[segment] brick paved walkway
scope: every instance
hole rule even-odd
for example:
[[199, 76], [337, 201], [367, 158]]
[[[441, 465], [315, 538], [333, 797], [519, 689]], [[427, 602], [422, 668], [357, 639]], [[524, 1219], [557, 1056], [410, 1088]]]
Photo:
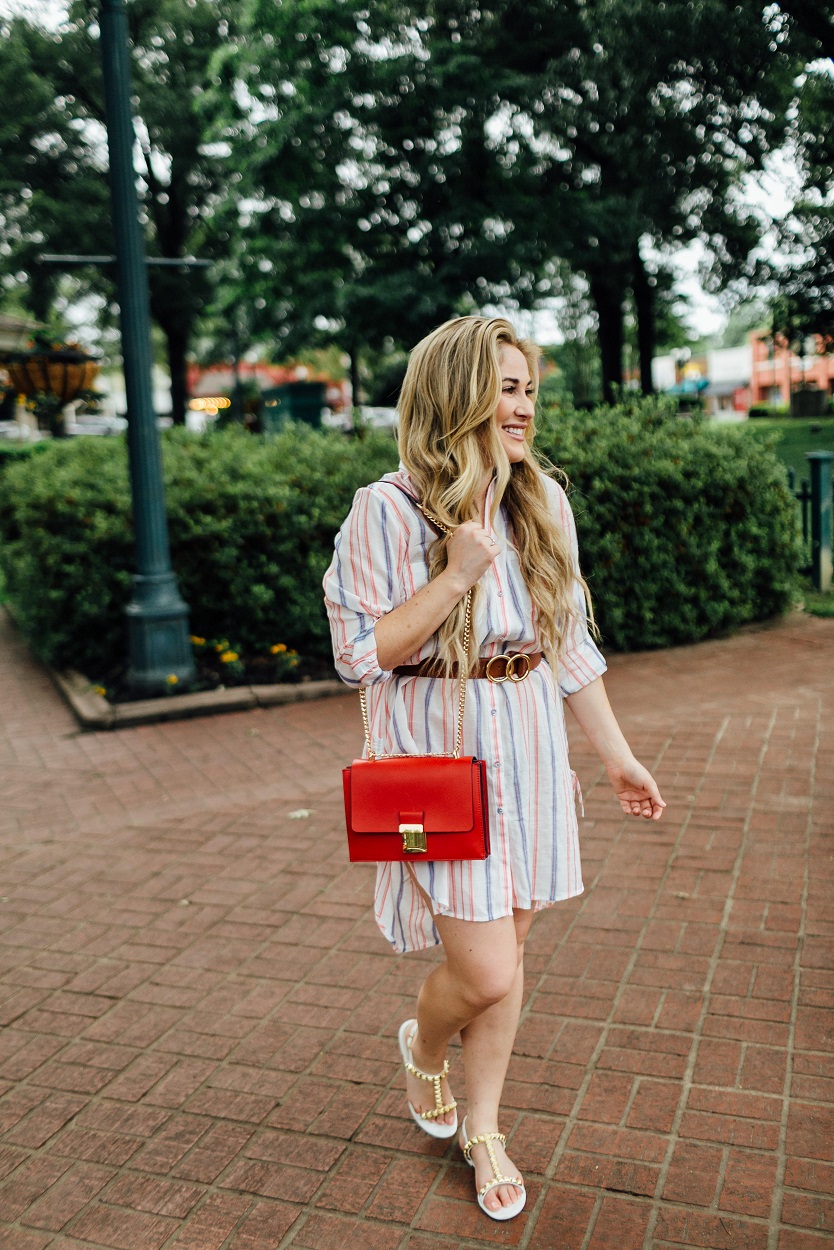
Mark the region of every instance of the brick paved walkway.
[[821, 1250], [834, 1244], [834, 907], [834, 774], [831, 749], [834, 622], [796, 616], [785, 624], [697, 647], [615, 660], [607, 685], [636, 751], [656, 770], [670, 809], [659, 827], [624, 823], [602, 784], [599, 768], [575, 734], [574, 759], [585, 789], [584, 851], [587, 893], [539, 917], [531, 937], [525, 1011], [506, 1093], [505, 1125], [530, 1187], [527, 1213], [509, 1225], [495, 1225], [477, 1211], [460, 1153], [422, 1135], [406, 1116], [394, 1034], [433, 956], [391, 956], [368, 916], [371, 869], [347, 866], [340, 823], [339, 768], [360, 740], [356, 697], [105, 734], [80, 734], [46, 678], [4, 623], [0, 661], [0, 1246], [4, 1250], [276, 1250], [435, 1250], [503, 1244], [545, 1250], [637, 1250], [641, 1247]]

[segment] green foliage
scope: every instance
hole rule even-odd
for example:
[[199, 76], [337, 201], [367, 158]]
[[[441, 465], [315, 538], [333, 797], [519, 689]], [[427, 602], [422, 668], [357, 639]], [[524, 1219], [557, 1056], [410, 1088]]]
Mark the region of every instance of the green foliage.
[[44, 441], [30, 443], [0, 442], [0, 478], [7, 467], [44, 450], [48, 444]]
[[[791, 603], [797, 559], [794, 504], [770, 445], [736, 428], [673, 417], [667, 404], [636, 402], [589, 413], [544, 411], [540, 423], [539, 447], [570, 474], [583, 560], [607, 646], [629, 650], [691, 642], [779, 612]], [[253, 437], [234, 429], [199, 436], [172, 431], [163, 442], [173, 564], [203, 650], [221, 645], [237, 655], [268, 655], [279, 644], [307, 659], [331, 655], [320, 582], [332, 555], [333, 538], [359, 487], [397, 466], [396, 450], [390, 436], [370, 433], [361, 441], [296, 425], [273, 439]], [[117, 438], [50, 444], [41, 454], [10, 466], [0, 478], [0, 564], [19, 623], [35, 649], [49, 662], [100, 675], [124, 657], [124, 607], [131, 594], [132, 546], [125, 447]]]
[[537, 445], [554, 463], [564, 466], [570, 476], [584, 571], [588, 576], [605, 644], [624, 650], [651, 648], [696, 641], [781, 612], [791, 604], [798, 560], [795, 510], [783, 470], [771, 448], [734, 427], [712, 425], [700, 418], [675, 418], [667, 401], [636, 401], [587, 413], [543, 413]]
[[19, 625], [35, 650], [47, 661], [95, 672], [99, 658], [118, 654], [125, 644], [122, 611], [130, 596], [132, 560], [129, 493], [123, 440], [82, 439], [50, 442], [40, 454], [9, 466], [0, 479], [0, 560], [5, 576], [7, 598], [12, 602]]
[[794, 470], [797, 487], [802, 479], [810, 479], [810, 468], [805, 455], [813, 450], [834, 450], [834, 418], [829, 417], [812, 420], [805, 418], [794, 418], [783, 411], [757, 420], [741, 429], [747, 436], [768, 443], [774, 447], [775, 453], [783, 465]]
[[834, 347], [834, 302], [831, 294], [834, 281], [834, 135], [830, 121], [834, 115], [834, 80], [829, 59], [834, 53], [834, 19], [830, 5], [813, 0], [791, 0], [785, 7], [796, 41], [806, 40], [807, 65], [799, 83], [799, 93], [794, 115], [792, 138], [801, 184], [797, 200], [781, 226], [783, 251], [793, 258], [790, 265], [779, 264], [775, 269], [779, 297], [773, 305], [772, 326], [794, 346], [806, 335], [821, 335], [828, 352]]
[[[172, 559], [183, 594], [190, 607], [191, 632], [206, 639], [229, 639], [244, 652], [262, 654], [280, 642], [308, 657], [330, 655], [329, 633], [322, 606], [321, 580], [332, 555], [333, 538], [359, 486], [396, 467], [397, 453], [390, 436], [369, 434], [360, 442], [298, 426], [289, 428], [273, 439], [256, 438], [234, 429], [197, 436], [174, 430], [163, 441]], [[13, 465], [0, 478], [0, 562], [19, 624], [36, 651], [48, 662], [98, 675], [119, 661], [125, 653], [124, 608], [131, 595], [133, 557], [125, 442], [116, 438], [53, 443], [35, 460]]]
[[730, 312], [726, 325], [716, 346], [723, 348], [730, 348], [744, 346], [748, 343], [751, 332], [765, 328], [770, 328], [772, 321], [767, 305], [760, 299], [748, 299], [740, 302]]
[[390, 437], [367, 437], [361, 444], [293, 425], [273, 439], [257, 439], [234, 432], [166, 442], [166, 453], [172, 556], [185, 600], [192, 606], [192, 631], [202, 636], [235, 638], [247, 652], [281, 641], [305, 655], [330, 655], [330, 636], [322, 608], [321, 580], [332, 556], [333, 539], [359, 486], [396, 467], [397, 451]]
[[769, 403], [761, 403], [750, 406], [748, 416], [753, 419], [766, 418], [788, 418], [790, 413], [789, 406], [785, 404]]
[[[228, 298], [255, 308], [256, 330], [285, 336], [289, 351], [297, 334], [331, 336], [350, 350], [388, 335], [406, 346], [449, 313], [493, 303], [529, 306], [552, 295], [555, 256], [586, 278], [599, 321], [604, 383], [608, 391], [622, 379], [623, 304], [630, 288], [637, 298], [644, 366], [664, 302], [664, 275], [645, 265], [646, 244], [673, 249], [695, 237], [709, 245], [717, 285], [742, 272], [761, 229], [736, 192], [784, 135], [797, 62], [791, 42], [777, 37], [778, 19], [755, 0], [666, 0], [660, 21], [655, 0], [505, 0], [484, 7], [447, 0], [426, 5], [400, 0], [322, 0], [298, 5], [251, 0], [241, 7], [241, 40], [217, 58], [217, 108], [230, 114], [217, 135], [230, 143], [242, 181], [229, 190], [229, 211], [242, 225], [240, 277], [231, 283]], [[246, 125], [240, 126], [241, 82], [250, 100]]]
[[828, 618], [834, 618], [834, 590], [823, 592], [816, 591], [812, 586], [810, 579], [803, 579], [800, 590], [800, 600], [805, 611], [814, 616]]
[[[0, 275], [10, 287], [25, 279], [22, 296], [29, 312], [47, 321], [61, 276], [60, 268], [35, 263], [39, 252], [93, 255], [112, 250], [105, 150], [102, 140], [104, 113], [99, 32], [100, 6], [92, 0], [73, 0], [63, 21], [41, 25], [35, 17], [0, 18], [0, 224], [4, 239]], [[237, 7], [228, 0], [134, 0], [127, 8], [132, 51], [132, 98], [137, 120], [138, 194], [143, 206], [148, 253], [170, 258], [193, 254], [205, 259], [227, 254], [227, 242], [218, 238], [213, 210], [229, 173], [222, 152], [206, 143], [205, 93], [210, 83], [210, 61], [229, 38]], [[189, 336], [210, 291], [205, 271], [150, 267], [151, 314], [165, 335], [172, 378], [174, 416], [184, 421], [185, 362]], [[105, 307], [113, 298], [113, 273], [97, 265], [72, 270], [75, 295], [95, 295]]]

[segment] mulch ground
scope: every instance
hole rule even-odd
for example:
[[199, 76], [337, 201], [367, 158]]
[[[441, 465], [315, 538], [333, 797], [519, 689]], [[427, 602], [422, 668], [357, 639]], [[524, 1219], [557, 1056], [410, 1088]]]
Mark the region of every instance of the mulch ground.
[[[347, 864], [340, 806], [340, 768], [359, 749], [360, 721], [356, 696], [107, 733], [81, 733], [45, 675], [5, 620], [0, 627], [0, 1244], [1, 1250], [332, 1250], [436, 1250], [501, 1244], [545, 1250], [628, 1250], [693, 1247], [715, 1250], [829, 1250], [834, 1242], [834, 804], [834, 622], [796, 615], [774, 626], [689, 648], [615, 658], [606, 685], [636, 752], [656, 772], [669, 807], [659, 826], [624, 821], [591, 753], [572, 730], [573, 760], [583, 783], [585, 895], [540, 915], [532, 931], [522, 1023], [507, 1086], [503, 1126], [530, 1188], [525, 1215], [504, 1226], [489, 1221], [474, 1205], [471, 1174], [456, 1148], [421, 1135], [406, 1113], [395, 1033], [434, 954], [395, 958], [370, 919], [372, 869]], [[453, 1062], [456, 1092], [465, 1101], [460, 1065]]]

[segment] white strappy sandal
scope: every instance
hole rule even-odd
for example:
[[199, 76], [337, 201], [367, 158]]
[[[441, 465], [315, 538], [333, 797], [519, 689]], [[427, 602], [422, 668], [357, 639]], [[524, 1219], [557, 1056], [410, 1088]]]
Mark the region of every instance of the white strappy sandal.
[[445, 1139], [453, 1137], [457, 1131], [458, 1126], [457, 1113], [452, 1123], [434, 1123], [438, 1118], [450, 1111], [454, 1111], [457, 1105], [454, 1099], [448, 1104], [444, 1104], [441, 1091], [441, 1082], [449, 1073], [449, 1061], [445, 1060], [441, 1072], [435, 1075], [426, 1074], [414, 1065], [411, 1050], [412, 1043], [417, 1027], [417, 1020], [411, 1019], [403, 1023], [399, 1031], [399, 1046], [406, 1071], [418, 1078], [432, 1083], [434, 1092], [435, 1108], [419, 1113], [410, 1102], [408, 1104], [412, 1117], [420, 1128], [432, 1137]]
[[[503, 1221], [513, 1218], [521, 1212], [526, 1202], [526, 1190], [522, 1179], [517, 1176], [508, 1177], [501, 1174], [492, 1142], [497, 1140], [505, 1147], [506, 1135], [496, 1132], [482, 1134], [468, 1139], [465, 1117], [461, 1129], [464, 1140], [461, 1148], [468, 1164], [474, 1168], [474, 1163], [471, 1157], [471, 1149], [478, 1144], [485, 1144], [494, 1177], [477, 1191], [477, 1200], [482, 1211], [494, 1220]], [[485, 1205], [484, 1199], [491, 1190], [502, 1185], [509, 1185], [520, 1189], [521, 1193], [519, 1199], [507, 1206], [502, 1206], [494, 1211]]]

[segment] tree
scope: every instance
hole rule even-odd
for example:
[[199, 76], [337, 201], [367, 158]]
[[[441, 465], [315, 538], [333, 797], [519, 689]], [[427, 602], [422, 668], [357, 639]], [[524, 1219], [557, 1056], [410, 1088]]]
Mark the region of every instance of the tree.
[[[610, 399], [622, 378], [625, 299], [631, 291], [636, 309], [643, 385], [650, 390], [658, 277], [644, 259], [647, 242], [667, 251], [696, 237], [712, 246], [716, 283], [742, 268], [758, 236], [759, 224], [732, 193], [783, 135], [794, 64], [761, 0], [668, 0], [661, 8], [651, 0], [497, 0], [487, 10], [461, 0], [379, 0], [319, 0], [284, 6], [249, 0], [246, 41], [224, 61], [222, 92], [248, 91], [249, 125], [232, 140], [254, 208], [244, 289], [264, 301], [264, 321], [292, 333], [304, 326], [359, 339], [393, 332], [406, 341], [449, 312], [498, 300], [529, 306], [550, 295], [547, 264], [558, 256], [586, 279], [597, 314], [605, 393]], [[278, 281], [287, 296], [270, 302], [266, 289]]]
[[779, 0], [778, 7], [786, 19], [793, 39], [804, 47], [808, 62], [820, 57], [834, 60], [834, 12], [828, 0]]
[[86, 254], [101, 249], [102, 220], [107, 220], [109, 205], [101, 132], [75, 124], [74, 114], [54, 87], [56, 44], [47, 32], [20, 19], [0, 25], [0, 211], [3, 239], [0, 251], [3, 285], [37, 320], [47, 321], [56, 285], [56, 273], [34, 263], [36, 255], [57, 241], [67, 253]]
[[493, 300], [534, 302], [533, 247], [514, 229], [509, 208], [536, 185], [506, 167], [505, 151], [489, 141], [488, 126], [495, 109], [495, 89], [485, 90], [478, 49], [454, 48], [451, 65], [425, 42], [429, 28], [412, 5], [386, 0], [369, 7], [359, 0], [278, 6], [253, 0], [248, 9], [245, 39], [218, 62], [218, 96], [225, 101], [247, 95], [249, 121], [241, 128], [234, 117], [222, 137], [230, 142], [243, 178], [228, 209], [235, 216], [242, 197], [240, 260], [228, 289], [229, 302], [242, 300], [254, 309], [256, 332], [277, 336], [289, 351], [312, 338], [339, 342], [355, 362], [362, 345], [390, 342], [409, 346], [440, 320]]
[[[95, 0], [74, 0], [68, 21], [55, 32], [20, 18], [4, 24], [0, 36], [0, 156], [0, 209], [6, 242], [2, 262], [7, 284], [11, 275], [24, 274], [27, 304], [37, 317], [47, 315], [60, 274], [35, 262], [39, 252], [89, 255], [113, 250], [106, 182], [107, 163]], [[146, 218], [148, 253], [171, 259], [198, 252], [204, 258], [219, 254], [222, 244], [213, 227], [213, 212], [228, 172], [221, 152], [205, 144], [206, 119], [202, 111], [210, 62], [226, 37], [235, 7], [230, 0], [135, 0], [127, 7], [132, 47], [138, 157], [137, 180]], [[186, 269], [150, 269], [151, 311], [166, 340], [175, 421], [184, 422], [186, 403], [186, 358], [190, 336], [210, 288], [205, 276]], [[93, 267], [76, 272], [82, 290], [114, 297], [110, 274]]]
[[[812, 334], [821, 336], [828, 351], [834, 349], [834, 136], [831, 123], [834, 116], [834, 64], [815, 61], [807, 66], [800, 85], [793, 136], [802, 182], [798, 198], [782, 227], [782, 241], [792, 259], [790, 265], [776, 270], [778, 294], [774, 307], [774, 329], [793, 342]], [[834, 26], [829, 12], [825, 23], [815, 4], [799, 4], [786, 6], [794, 25], [794, 38], [803, 42], [809, 57], [821, 50], [834, 57]]]
[[651, 360], [654, 354], [658, 278], [645, 260], [646, 243], [665, 253], [695, 238], [712, 249], [714, 281], [719, 284], [743, 267], [758, 236], [759, 224], [740, 202], [738, 191], [743, 175], [761, 167], [764, 155], [783, 139], [794, 65], [775, 40], [762, 4], [749, 1], [731, 6], [711, 0], [657, 4], [654, 0], [593, 0], [581, 7], [582, 35], [565, 77], [563, 64], [550, 71], [551, 82], [526, 84], [527, 98], [518, 104], [532, 120], [539, 143], [551, 142], [552, 156], [543, 177], [562, 224], [559, 247], [575, 271], [586, 276], [598, 315], [604, 386], [609, 399], [621, 377], [624, 303], [630, 289], [635, 304], [643, 390], [651, 390]]

